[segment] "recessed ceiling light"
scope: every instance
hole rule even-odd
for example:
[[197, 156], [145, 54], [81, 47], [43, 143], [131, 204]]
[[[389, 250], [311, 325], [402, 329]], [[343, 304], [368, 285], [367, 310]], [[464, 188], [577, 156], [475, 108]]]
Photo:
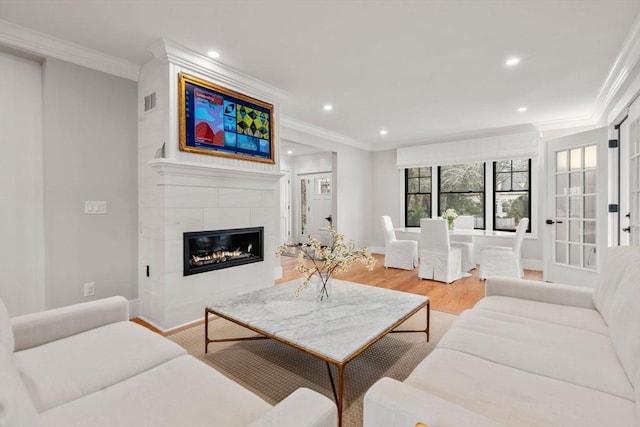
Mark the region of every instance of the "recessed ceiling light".
[[381, 129], [383, 130], [380, 130], [380, 135], [385, 135], [389, 132], [385, 129]]
[[521, 112], [525, 112], [527, 111], [527, 107], [521, 107], [516, 111], [523, 113]]
[[207, 52], [207, 54], [210, 58], [214, 58], [215, 59], [220, 57], [220, 56], [219, 52], [211, 50], [212, 51]]
[[330, 111], [334, 108], [333, 107], [331, 104], [328, 104], [324, 105], [323, 109], [326, 111]]
[[507, 59], [507, 61], [505, 63], [506, 66], [513, 66], [517, 65], [520, 61], [520, 59], [516, 57], [514, 57]]
[[292, 155], [293, 153], [293, 151], [292, 150], [288, 150], [287, 153], [288, 155]]

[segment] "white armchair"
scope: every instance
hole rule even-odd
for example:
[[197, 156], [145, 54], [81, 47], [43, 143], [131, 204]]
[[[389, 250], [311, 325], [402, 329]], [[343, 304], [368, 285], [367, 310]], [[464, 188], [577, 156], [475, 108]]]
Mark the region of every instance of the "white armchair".
[[460, 248], [451, 247], [446, 221], [443, 219], [431, 219], [423, 218], [421, 222], [420, 260], [419, 277], [422, 279], [430, 279], [443, 282], [450, 283], [462, 277], [461, 262], [461, 252]]
[[382, 216], [383, 227], [385, 238], [385, 255], [384, 268], [396, 268], [408, 270], [413, 270], [418, 263], [418, 242], [413, 240], [397, 240], [392, 222], [389, 216]]
[[[462, 272], [468, 272], [477, 267], [474, 256], [474, 252], [473, 237], [471, 233], [464, 235], [451, 234], [451, 246], [455, 248], [460, 248], [462, 255]], [[454, 230], [461, 230], [472, 231], [474, 228], [474, 224], [475, 220], [473, 216], [465, 215], [460, 215], [454, 221]]]
[[502, 276], [518, 278], [523, 278], [524, 275], [521, 258], [521, 248], [525, 232], [526, 232], [529, 222], [529, 218], [522, 218], [519, 222], [517, 226], [513, 243], [511, 247], [493, 246], [486, 247], [482, 249], [479, 275], [480, 279], [485, 279], [491, 276]]

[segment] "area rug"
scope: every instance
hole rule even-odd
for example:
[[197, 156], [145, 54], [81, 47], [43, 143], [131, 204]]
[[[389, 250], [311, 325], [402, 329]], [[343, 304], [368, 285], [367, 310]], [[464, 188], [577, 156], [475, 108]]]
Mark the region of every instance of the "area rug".
[[[267, 339], [261, 340], [215, 343], [209, 344], [209, 353], [204, 354], [204, 323], [171, 334], [167, 337], [185, 348], [188, 352], [274, 405], [300, 387], [306, 387], [322, 393], [333, 400], [331, 385], [325, 362], [279, 342]], [[380, 378], [389, 377], [403, 381], [411, 372], [432, 350], [455, 319], [457, 315], [431, 310], [431, 339], [427, 343], [425, 333], [416, 332], [388, 334], [345, 367], [345, 387], [343, 427], [362, 427], [362, 406], [364, 394]], [[217, 318], [210, 321], [209, 338], [256, 336], [253, 332], [233, 324], [223, 319]], [[333, 377], [337, 376], [336, 370], [332, 367]]]

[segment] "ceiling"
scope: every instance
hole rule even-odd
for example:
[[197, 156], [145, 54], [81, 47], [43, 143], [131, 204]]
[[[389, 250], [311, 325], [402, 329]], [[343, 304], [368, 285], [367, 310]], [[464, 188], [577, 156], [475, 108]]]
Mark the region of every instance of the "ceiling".
[[[281, 104], [281, 114], [292, 121], [340, 135], [342, 141], [374, 150], [424, 143], [454, 135], [527, 126], [566, 127], [566, 123], [594, 124], [601, 112], [602, 90], [625, 42], [639, 24], [640, 0], [232, 0], [128, 0], [0, 0], [0, 19], [139, 65], [153, 58], [148, 48], [161, 37], [203, 54], [213, 49], [221, 53], [218, 61], [280, 89], [289, 95]], [[515, 67], [505, 67], [505, 61], [515, 55], [521, 60]], [[334, 105], [331, 112], [322, 110], [325, 103]], [[380, 129], [387, 129], [387, 135], [380, 135]]]

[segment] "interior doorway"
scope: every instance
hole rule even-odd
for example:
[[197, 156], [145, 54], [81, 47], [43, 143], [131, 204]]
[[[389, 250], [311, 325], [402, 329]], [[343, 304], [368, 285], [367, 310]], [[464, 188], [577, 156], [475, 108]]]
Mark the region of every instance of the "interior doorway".
[[[335, 225], [337, 223], [336, 178], [337, 153], [323, 149], [286, 140], [281, 140], [281, 172], [288, 175], [289, 189], [286, 188], [287, 177], [281, 181], [281, 239], [284, 238], [282, 228], [287, 226], [290, 232], [288, 240], [297, 243], [304, 243], [311, 236], [325, 244], [330, 244], [330, 237], [328, 233], [329, 217]], [[289, 221], [288, 226], [285, 217], [289, 213]]]

